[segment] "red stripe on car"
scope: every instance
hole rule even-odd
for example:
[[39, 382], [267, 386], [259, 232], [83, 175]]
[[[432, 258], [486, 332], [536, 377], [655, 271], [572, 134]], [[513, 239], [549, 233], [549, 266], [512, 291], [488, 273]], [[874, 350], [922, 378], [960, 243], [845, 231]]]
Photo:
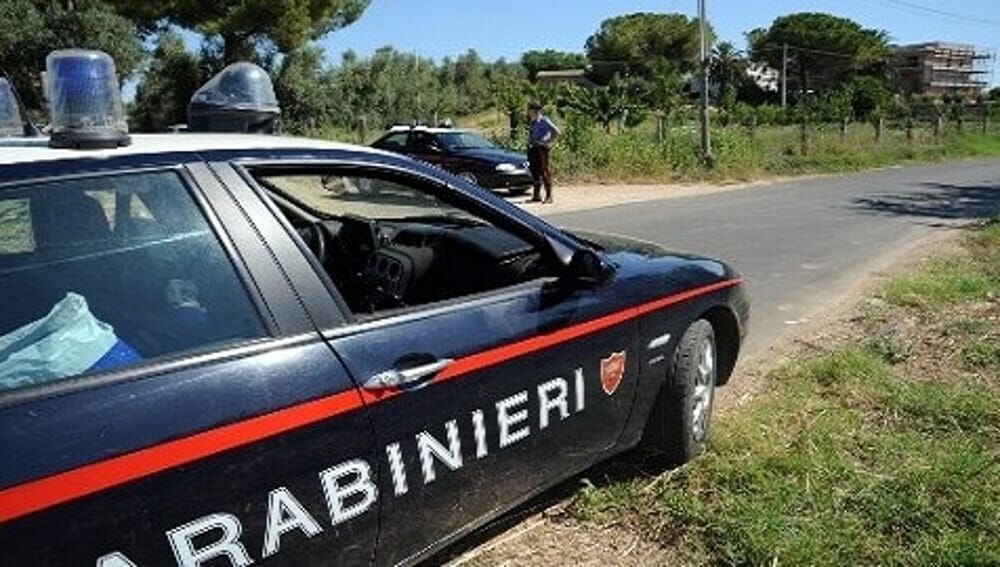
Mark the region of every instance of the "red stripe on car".
[[[0, 522], [8, 521], [120, 485], [338, 416], [359, 409], [367, 403], [373, 403], [393, 397], [402, 391], [375, 392], [350, 390], [215, 428], [0, 490]], [[691, 289], [552, 332], [487, 350], [458, 359], [435, 378], [435, 382], [445, 381], [599, 331], [680, 302], [739, 284], [743, 279], [735, 278]]]

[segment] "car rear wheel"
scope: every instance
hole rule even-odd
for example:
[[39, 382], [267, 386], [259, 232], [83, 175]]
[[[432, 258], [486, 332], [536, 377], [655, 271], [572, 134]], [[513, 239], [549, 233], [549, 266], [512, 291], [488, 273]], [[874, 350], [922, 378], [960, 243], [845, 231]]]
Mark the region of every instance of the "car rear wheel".
[[468, 172], [461, 172], [456, 175], [461, 178], [473, 184], [478, 185], [478, 180], [475, 174]]
[[643, 444], [646, 449], [663, 457], [673, 464], [685, 463], [703, 452], [708, 438], [717, 372], [717, 354], [714, 330], [708, 321], [701, 318], [690, 325], [678, 343], [671, 368], [654, 404], [643, 435]]

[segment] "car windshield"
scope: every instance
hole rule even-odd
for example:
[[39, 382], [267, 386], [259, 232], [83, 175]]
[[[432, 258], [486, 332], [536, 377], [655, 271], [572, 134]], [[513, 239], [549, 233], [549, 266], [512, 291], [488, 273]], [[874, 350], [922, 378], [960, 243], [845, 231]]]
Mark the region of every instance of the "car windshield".
[[454, 132], [443, 133], [438, 135], [441, 144], [447, 149], [463, 149], [486, 148], [495, 148], [495, 145], [481, 135], [471, 132], [456, 131]]

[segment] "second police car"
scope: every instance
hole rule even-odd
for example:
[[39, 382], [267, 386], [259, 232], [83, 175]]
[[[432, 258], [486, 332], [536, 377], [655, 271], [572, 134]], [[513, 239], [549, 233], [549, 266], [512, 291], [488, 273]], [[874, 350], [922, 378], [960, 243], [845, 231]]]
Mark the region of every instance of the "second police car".
[[[396, 564], [417, 562], [505, 511], [611, 455], [639, 446], [683, 463], [704, 448], [715, 387], [729, 379], [745, 332], [749, 308], [741, 278], [720, 261], [668, 252], [654, 245], [606, 235], [569, 234], [450, 174], [399, 155], [329, 142], [248, 134], [126, 135], [111, 62], [99, 53], [72, 51], [50, 55], [47, 92], [53, 118], [52, 139], [10, 138], [0, 142], [0, 538], [2, 564], [117, 567], [279, 564]], [[224, 103], [198, 120], [231, 130], [267, 129], [275, 99], [262, 71], [239, 66], [198, 93], [199, 104]]]

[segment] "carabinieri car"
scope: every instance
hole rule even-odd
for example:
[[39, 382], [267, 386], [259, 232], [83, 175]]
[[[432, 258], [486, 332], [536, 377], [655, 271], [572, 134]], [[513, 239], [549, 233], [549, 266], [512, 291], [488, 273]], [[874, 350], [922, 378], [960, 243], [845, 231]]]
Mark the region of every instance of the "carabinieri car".
[[372, 147], [403, 154], [425, 161], [447, 170], [472, 183], [491, 190], [505, 190], [507, 194], [514, 196], [525, 194], [531, 187], [533, 182], [526, 155], [500, 148], [473, 130], [445, 127], [436, 128], [424, 126], [395, 126], [373, 143]]
[[92, 150], [54, 149], [28, 139], [0, 147], [0, 541], [6, 565], [186, 566], [272, 564], [406, 564], [418, 561], [519, 503], [611, 456], [639, 445], [684, 462], [704, 447], [715, 386], [725, 383], [734, 366], [748, 319], [748, 302], [740, 277], [719, 261], [667, 252], [656, 246], [619, 237], [565, 232], [446, 172], [388, 152], [309, 140], [256, 135], [168, 134], [133, 137], [128, 148]]

